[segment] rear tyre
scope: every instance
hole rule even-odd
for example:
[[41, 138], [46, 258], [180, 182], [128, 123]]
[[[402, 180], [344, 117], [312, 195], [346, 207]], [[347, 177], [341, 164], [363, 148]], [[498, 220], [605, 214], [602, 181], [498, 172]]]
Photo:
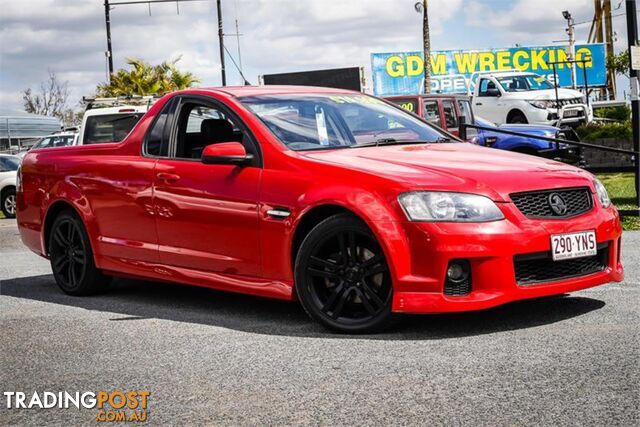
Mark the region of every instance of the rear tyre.
[[349, 214], [339, 214], [322, 221], [307, 236], [302, 243], [295, 262], [295, 285], [297, 294], [303, 307], [310, 317], [332, 330], [345, 333], [363, 333], [379, 331], [388, 325], [391, 317], [392, 291], [392, 281], [388, 265], [381, 247], [373, 234], [361, 220]]
[[96, 267], [89, 239], [83, 224], [78, 216], [70, 212], [62, 212], [54, 221], [52, 225], [49, 240], [49, 256], [54, 277], [59, 287], [67, 294], [77, 296], [94, 294], [102, 291], [109, 285], [110, 277], [106, 276]]
[[4, 191], [2, 197], [1, 204], [1, 208], [2, 212], [6, 218], [16, 218], [16, 192], [15, 188], [9, 188]]

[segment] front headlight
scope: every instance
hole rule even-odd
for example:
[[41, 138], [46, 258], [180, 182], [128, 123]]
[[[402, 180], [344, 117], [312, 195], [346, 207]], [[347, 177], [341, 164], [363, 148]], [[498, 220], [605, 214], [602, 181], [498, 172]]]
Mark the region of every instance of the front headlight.
[[426, 192], [419, 191], [400, 194], [399, 201], [409, 219], [413, 221], [446, 222], [484, 222], [504, 219], [503, 214], [493, 201], [486, 197], [472, 194], [440, 192]]
[[543, 109], [552, 108], [554, 104], [554, 101], [550, 100], [529, 100], [528, 103], [537, 108]]
[[596, 178], [595, 180], [594, 178], [594, 185], [596, 192], [597, 195], [603, 208], [607, 208], [611, 205], [611, 201], [609, 196], [607, 190], [600, 180]]

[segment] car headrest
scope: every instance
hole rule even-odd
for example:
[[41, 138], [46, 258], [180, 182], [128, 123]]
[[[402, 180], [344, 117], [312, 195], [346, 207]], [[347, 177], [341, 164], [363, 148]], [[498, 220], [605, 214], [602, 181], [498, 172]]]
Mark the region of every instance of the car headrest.
[[227, 142], [233, 140], [233, 126], [227, 120], [221, 119], [206, 119], [201, 122], [201, 127], [200, 129], [202, 137], [207, 144], [219, 142]]

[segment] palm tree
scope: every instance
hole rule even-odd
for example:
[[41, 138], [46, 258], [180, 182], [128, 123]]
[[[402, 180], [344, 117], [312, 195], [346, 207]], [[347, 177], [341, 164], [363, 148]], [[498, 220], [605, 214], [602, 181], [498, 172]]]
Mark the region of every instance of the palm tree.
[[180, 57], [170, 61], [165, 61], [157, 65], [152, 65], [138, 58], [127, 58], [127, 64], [133, 67], [129, 70], [119, 69], [116, 73], [112, 74], [110, 83], [103, 83], [98, 85], [97, 90], [97, 96], [104, 97], [109, 97], [133, 95], [162, 95], [172, 91], [191, 87], [200, 81], [196, 76], [189, 72], [181, 72], [176, 65], [180, 58]]

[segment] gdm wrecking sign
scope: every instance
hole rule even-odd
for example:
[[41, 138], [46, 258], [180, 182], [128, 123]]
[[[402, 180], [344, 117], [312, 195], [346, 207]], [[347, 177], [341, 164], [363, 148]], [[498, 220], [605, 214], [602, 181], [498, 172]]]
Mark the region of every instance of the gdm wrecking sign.
[[[447, 93], [465, 93], [472, 75], [477, 72], [516, 69], [533, 72], [554, 80], [553, 67], [549, 63], [566, 61], [567, 57], [565, 49], [560, 46], [544, 46], [540, 47], [522, 47], [481, 50], [448, 50], [431, 52], [432, 84], [432, 92]], [[380, 96], [415, 94], [422, 92], [423, 84], [424, 63], [422, 52], [414, 52], [371, 53], [374, 94]], [[576, 46], [576, 60], [585, 60], [584, 66], [587, 72], [587, 80], [590, 87], [606, 85], [605, 44], [584, 44]], [[570, 67], [565, 64], [557, 64], [557, 78], [560, 85], [566, 87], [571, 85], [571, 76]], [[582, 69], [583, 64], [578, 63], [577, 84], [584, 85]]]

